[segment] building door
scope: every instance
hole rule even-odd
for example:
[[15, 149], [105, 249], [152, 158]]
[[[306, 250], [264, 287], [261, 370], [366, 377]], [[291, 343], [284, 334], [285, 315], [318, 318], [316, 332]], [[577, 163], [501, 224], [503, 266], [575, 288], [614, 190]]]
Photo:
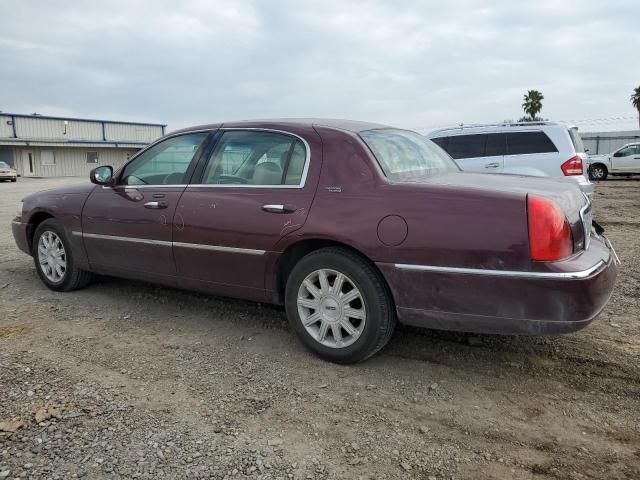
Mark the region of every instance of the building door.
[[35, 160], [33, 152], [34, 151], [28, 150], [27, 151], [23, 151], [22, 156], [22, 168], [24, 176], [35, 176]]

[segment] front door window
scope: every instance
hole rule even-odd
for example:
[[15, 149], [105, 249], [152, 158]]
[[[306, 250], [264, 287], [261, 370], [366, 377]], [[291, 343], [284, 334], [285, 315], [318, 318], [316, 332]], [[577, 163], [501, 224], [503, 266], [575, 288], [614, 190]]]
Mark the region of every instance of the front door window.
[[195, 153], [206, 136], [208, 132], [187, 134], [169, 138], [153, 146], [138, 156], [125, 167], [120, 177], [120, 184], [141, 186], [148, 185], [184, 185], [188, 180], [185, 175]]

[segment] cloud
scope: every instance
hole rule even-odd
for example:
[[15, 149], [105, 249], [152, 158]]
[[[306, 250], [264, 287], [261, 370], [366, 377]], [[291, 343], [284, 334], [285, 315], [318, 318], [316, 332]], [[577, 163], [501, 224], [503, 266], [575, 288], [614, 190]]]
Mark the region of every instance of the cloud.
[[63, 111], [81, 116], [146, 120], [167, 123], [173, 128], [202, 123], [246, 118], [303, 117], [319, 116], [361, 119], [424, 129], [454, 123], [496, 121], [520, 117], [522, 93], [533, 87], [544, 91], [543, 116], [555, 119], [593, 118], [634, 114], [628, 100], [631, 89], [639, 84], [638, 69], [629, 64], [640, 49], [636, 0], [593, 1], [483, 2], [471, 1], [441, 2], [364, 0], [360, 1], [323, 0], [270, 2], [218, 0], [183, 1], [148, 0], [70, 3], [62, 0], [40, 1], [31, 0], [0, 6], [0, 77], [4, 111], [51, 113]]

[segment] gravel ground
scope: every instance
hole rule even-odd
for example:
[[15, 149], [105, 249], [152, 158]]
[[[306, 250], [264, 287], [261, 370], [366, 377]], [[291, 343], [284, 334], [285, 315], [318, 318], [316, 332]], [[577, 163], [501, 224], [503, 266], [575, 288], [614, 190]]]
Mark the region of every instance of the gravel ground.
[[9, 226], [19, 199], [27, 193], [81, 179], [21, 179], [0, 186], [0, 478], [99, 478], [424, 479], [640, 479], [640, 223], [640, 180], [608, 180], [596, 186], [595, 211], [623, 261], [614, 295], [602, 315], [588, 328], [575, 334], [553, 337], [466, 335], [400, 327], [385, 351], [361, 365], [339, 366], [323, 362], [307, 353], [289, 331], [281, 308], [202, 295], [106, 277], [75, 293], [58, 293], [47, 290], [36, 277], [31, 258], [16, 250]]

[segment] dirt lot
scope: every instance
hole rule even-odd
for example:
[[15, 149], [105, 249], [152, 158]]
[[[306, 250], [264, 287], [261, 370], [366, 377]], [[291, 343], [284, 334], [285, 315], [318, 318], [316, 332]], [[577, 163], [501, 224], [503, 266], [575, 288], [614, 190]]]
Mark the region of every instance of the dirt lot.
[[609, 180], [596, 186], [595, 214], [614, 243], [623, 262], [614, 295], [602, 315], [588, 328], [576, 334], [557, 337], [478, 336], [400, 328], [386, 350], [366, 363], [348, 367], [327, 364], [306, 352], [287, 328], [283, 310], [269, 306], [212, 297], [111, 278], [101, 278], [84, 290], [63, 294], [48, 291], [36, 277], [31, 259], [15, 248], [9, 226], [19, 199], [27, 193], [81, 179], [21, 180], [0, 185], [0, 431], [0, 478], [136, 478], [463, 479], [505, 478], [640, 479], [640, 216], [640, 180]]

